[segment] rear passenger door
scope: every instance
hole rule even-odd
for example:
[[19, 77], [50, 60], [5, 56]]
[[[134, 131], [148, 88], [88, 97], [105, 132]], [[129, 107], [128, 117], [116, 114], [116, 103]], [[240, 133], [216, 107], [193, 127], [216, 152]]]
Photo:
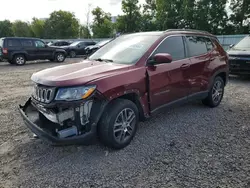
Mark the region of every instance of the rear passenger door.
[[208, 76], [209, 72], [208, 72], [207, 68], [210, 63], [211, 59], [211, 51], [213, 47], [211, 46], [212, 44], [210, 39], [206, 37], [200, 36], [187, 35], [185, 38], [187, 50], [187, 54], [191, 61], [189, 74], [189, 78], [190, 94], [189, 92], [190, 97], [195, 96], [199, 97], [199, 95], [203, 95], [206, 92], [207, 88], [208, 80]]
[[21, 42], [23, 50], [27, 52], [28, 61], [29, 60], [33, 60], [35, 58], [36, 54], [36, 49], [31, 39], [22, 39]]

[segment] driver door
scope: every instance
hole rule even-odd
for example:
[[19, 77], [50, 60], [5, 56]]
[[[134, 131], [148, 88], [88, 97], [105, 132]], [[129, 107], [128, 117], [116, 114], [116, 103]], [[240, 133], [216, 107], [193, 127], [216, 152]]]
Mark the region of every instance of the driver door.
[[164, 40], [157, 48], [149, 59], [152, 59], [155, 54], [160, 53], [167, 53], [171, 55], [173, 60], [171, 63], [154, 64], [156, 66], [148, 66], [147, 71], [149, 78], [149, 82], [150, 100], [151, 110], [154, 111], [169, 104], [181, 101], [186, 100], [189, 92], [188, 71], [189, 73], [190, 60], [186, 56], [186, 51], [184, 45], [183, 36], [171, 36], [164, 39]]
[[50, 59], [52, 56], [52, 51], [49, 46], [48, 48], [43, 41], [39, 40], [34, 40], [34, 44], [36, 49], [37, 59]]

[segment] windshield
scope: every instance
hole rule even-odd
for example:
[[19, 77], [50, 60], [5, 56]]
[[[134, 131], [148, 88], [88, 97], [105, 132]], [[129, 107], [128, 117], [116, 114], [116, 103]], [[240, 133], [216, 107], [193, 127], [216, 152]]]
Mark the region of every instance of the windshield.
[[104, 45], [110, 41], [111, 40], [104, 40], [106, 41], [101, 41], [95, 45], [101, 46]]
[[154, 35], [147, 35], [133, 34], [129, 34], [131, 35], [127, 35], [121, 36], [119, 37], [107, 44], [92, 55], [88, 58], [91, 60], [102, 59], [111, 60], [115, 63], [124, 64], [135, 64], [153, 44], [159, 37], [160, 36]]
[[250, 37], [246, 37], [243, 39], [237, 44], [232, 48], [236, 49], [244, 49], [242, 50], [246, 49], [250, 49]]
[[80, 41], [76, 42], [72, 42], [74, 43], [70, 44], [70, 46], [75, 46], [79, 44], [80, 43], [82, 42]]

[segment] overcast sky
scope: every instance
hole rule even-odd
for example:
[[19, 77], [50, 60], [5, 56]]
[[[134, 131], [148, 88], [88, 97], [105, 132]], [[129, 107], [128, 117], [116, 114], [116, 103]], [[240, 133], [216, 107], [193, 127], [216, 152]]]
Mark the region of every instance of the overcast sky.
[[[32, 17], [43, 18], [47, 18], [52, 11], [59, 10], [63, 10], [67, 11], [74, 12], [77, 18], [79, 18], [82, 23], [86, 22], [86, 13], [88, 9], [88, 4], [91, 3], [93, 8], [100, 6], [104, 11], [109, 12], [114, 16], [122, 13], [121, 8], [121, 0], [1, 0], [0, 20], [7, 19], [11, 21], [20, 20], [27, 21], [31, 21]], [[140, 0], [140, 2], [144, 2], [144, 0]]]

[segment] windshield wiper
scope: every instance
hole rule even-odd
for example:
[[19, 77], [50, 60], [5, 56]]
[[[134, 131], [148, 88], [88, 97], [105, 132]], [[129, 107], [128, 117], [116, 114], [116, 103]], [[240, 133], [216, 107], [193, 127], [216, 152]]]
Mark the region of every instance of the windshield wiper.
[[106, 59], [98, 58], [99, 59], [94, 59], [92, 60], [103, 62], [103, 61], [106, 62], [112, 62], [114, 61], [110, 59]]

